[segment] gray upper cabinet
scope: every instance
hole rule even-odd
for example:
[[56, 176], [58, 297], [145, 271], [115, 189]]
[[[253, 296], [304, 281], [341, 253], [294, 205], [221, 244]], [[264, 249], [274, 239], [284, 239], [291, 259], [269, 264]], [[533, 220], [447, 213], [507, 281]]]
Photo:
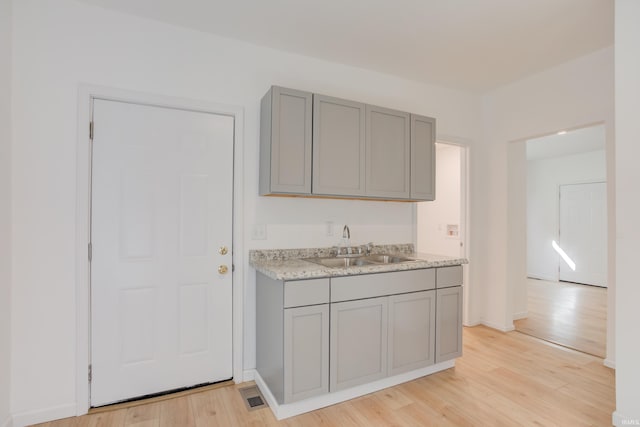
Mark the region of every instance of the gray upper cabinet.
[[410, 126], [410, 114], [405, 112], [397, 111], [375, 106], [366, 105], [366, 195], [373, 197], [406, 199], [410, 197], [410, 165], [411, 149]]
[[347, 197], [370, 199], [410, 201], [435, 200], [435, 119], [353, 101], [274, 86], [264, 95], [261, 104], [260, 155], [260, 195]]
[[319, 195], [352, 196], [365, 196], [365, 104], [315, 94], [313, 100], [313, 178], [312, 193]]
[[426, 200], [431, 201], [435, 199], [435, 119], [427, 117], [411, 114], [411, 185], [410, 198], [414, 200]]
[[281, 194], [292, 194], [309, 195], [311, 190], [312, 130], [312, 93], [273, 86], [261, 100], [260, 171], [260, 195]]

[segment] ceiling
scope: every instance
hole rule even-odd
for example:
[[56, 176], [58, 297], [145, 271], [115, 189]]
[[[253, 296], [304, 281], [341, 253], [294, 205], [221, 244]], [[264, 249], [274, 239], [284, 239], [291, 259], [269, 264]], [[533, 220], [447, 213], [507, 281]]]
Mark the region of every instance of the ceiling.
[[481, 93], [613, 44], [613, 0], [197, 0], [81, 0], [87, 3], [176, 25], [295, 53], [373, 70], [431, 84]]
[[557, 134], [529, 140], [526, 143], [526, 154], [527, 160], [535, 160], [565, 156], [605, 149], [606, 134], [604, 125], [593, 126], [570, 131], [564, 134]]

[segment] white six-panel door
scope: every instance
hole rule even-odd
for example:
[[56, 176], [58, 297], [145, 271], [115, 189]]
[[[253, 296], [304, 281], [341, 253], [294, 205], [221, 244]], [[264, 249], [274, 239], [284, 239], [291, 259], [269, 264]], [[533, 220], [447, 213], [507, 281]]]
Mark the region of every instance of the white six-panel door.
[[91, 267], [91, 407], [165, 391], [232, 378], [232, 208], [234, 119], [228, 116], [106, 100], [95, 100], [93, 107], [94, 132], [92, 162]]
[[607, 283], [607, 248], [606, 183], [595, 183], [564, 185], [560, 185], [560, 228], [559, 245], [575, 265], [575, 270], [570, 263], [560, 258], [560, 280], [606, 287]]

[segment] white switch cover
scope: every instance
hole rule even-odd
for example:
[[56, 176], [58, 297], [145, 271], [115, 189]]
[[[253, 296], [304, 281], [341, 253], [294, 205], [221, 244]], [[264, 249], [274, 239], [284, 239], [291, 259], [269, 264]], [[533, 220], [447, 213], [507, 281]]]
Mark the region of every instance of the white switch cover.
[[326, 236], [334, 236], [334, 225], [333, 221], [327, 221], [325, 222], [326, 228]]
[[251, 236], [252, 240], [266, 240], [267, 238], [267, 233], [266, 224], [255, 224], [253, 227], [252, 234]]

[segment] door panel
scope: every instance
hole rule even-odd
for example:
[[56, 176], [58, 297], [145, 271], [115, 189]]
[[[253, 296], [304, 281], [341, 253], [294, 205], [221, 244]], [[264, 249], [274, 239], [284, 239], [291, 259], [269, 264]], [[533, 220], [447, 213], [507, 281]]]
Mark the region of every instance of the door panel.
[[333, 392], [387, 377], [387, 297], [367, 299], [334, 303], [330, 305], [331, 318], [330, 333], [330, 391]]
[[[93, 375], [91, 386], [91, 405], [96, 406], [169, 390], [232, 378], [231, 274], [218, 274], [218, 265], [226, 265], [231, 272], [233, 147], [234, 118], [221, 115], [95, 99], [93, 112], [94, 130], [92, 169], [92, 237], [93, 257], [91, 265], [91, 356]], [[219, 246], [227, 246], [230, 250], [225, 256], [218, 252]]]
[[319, 95], [314, 95], [313, 102], [314, 116], [313, 133], [313, 144], [312, 193], [316, 194], [353, 196], [360, 195], [365, 195], [365, 104]]
[[388, 331], [389, 351], [388, 370], [390, 376], [432, 365], [435, 359], [435, 328], [436, 306], [436, 290], [389, 296], [389, 320]]
[[463, 305], [462, 300], [462, 286], [460, 286], [436, 290], [436, 351], [435, 362], [438, 363], [462, 356], [462, 309]]
[[366, 183], [365, 187], [367, 196], [373, 196], [395, 198], [408, 198], [410, 194], [410, 117], [408, 113], [367, 105], [366, 110]]
[[560, 267], [560, 280], [606, 287], [607, 283], [607, 246], [606, 183], [587, 183], [589, 184], [560, 185], [560, 222], [559, 245], [575, 265], [575, 271], [570, 264], [559, 257]]

